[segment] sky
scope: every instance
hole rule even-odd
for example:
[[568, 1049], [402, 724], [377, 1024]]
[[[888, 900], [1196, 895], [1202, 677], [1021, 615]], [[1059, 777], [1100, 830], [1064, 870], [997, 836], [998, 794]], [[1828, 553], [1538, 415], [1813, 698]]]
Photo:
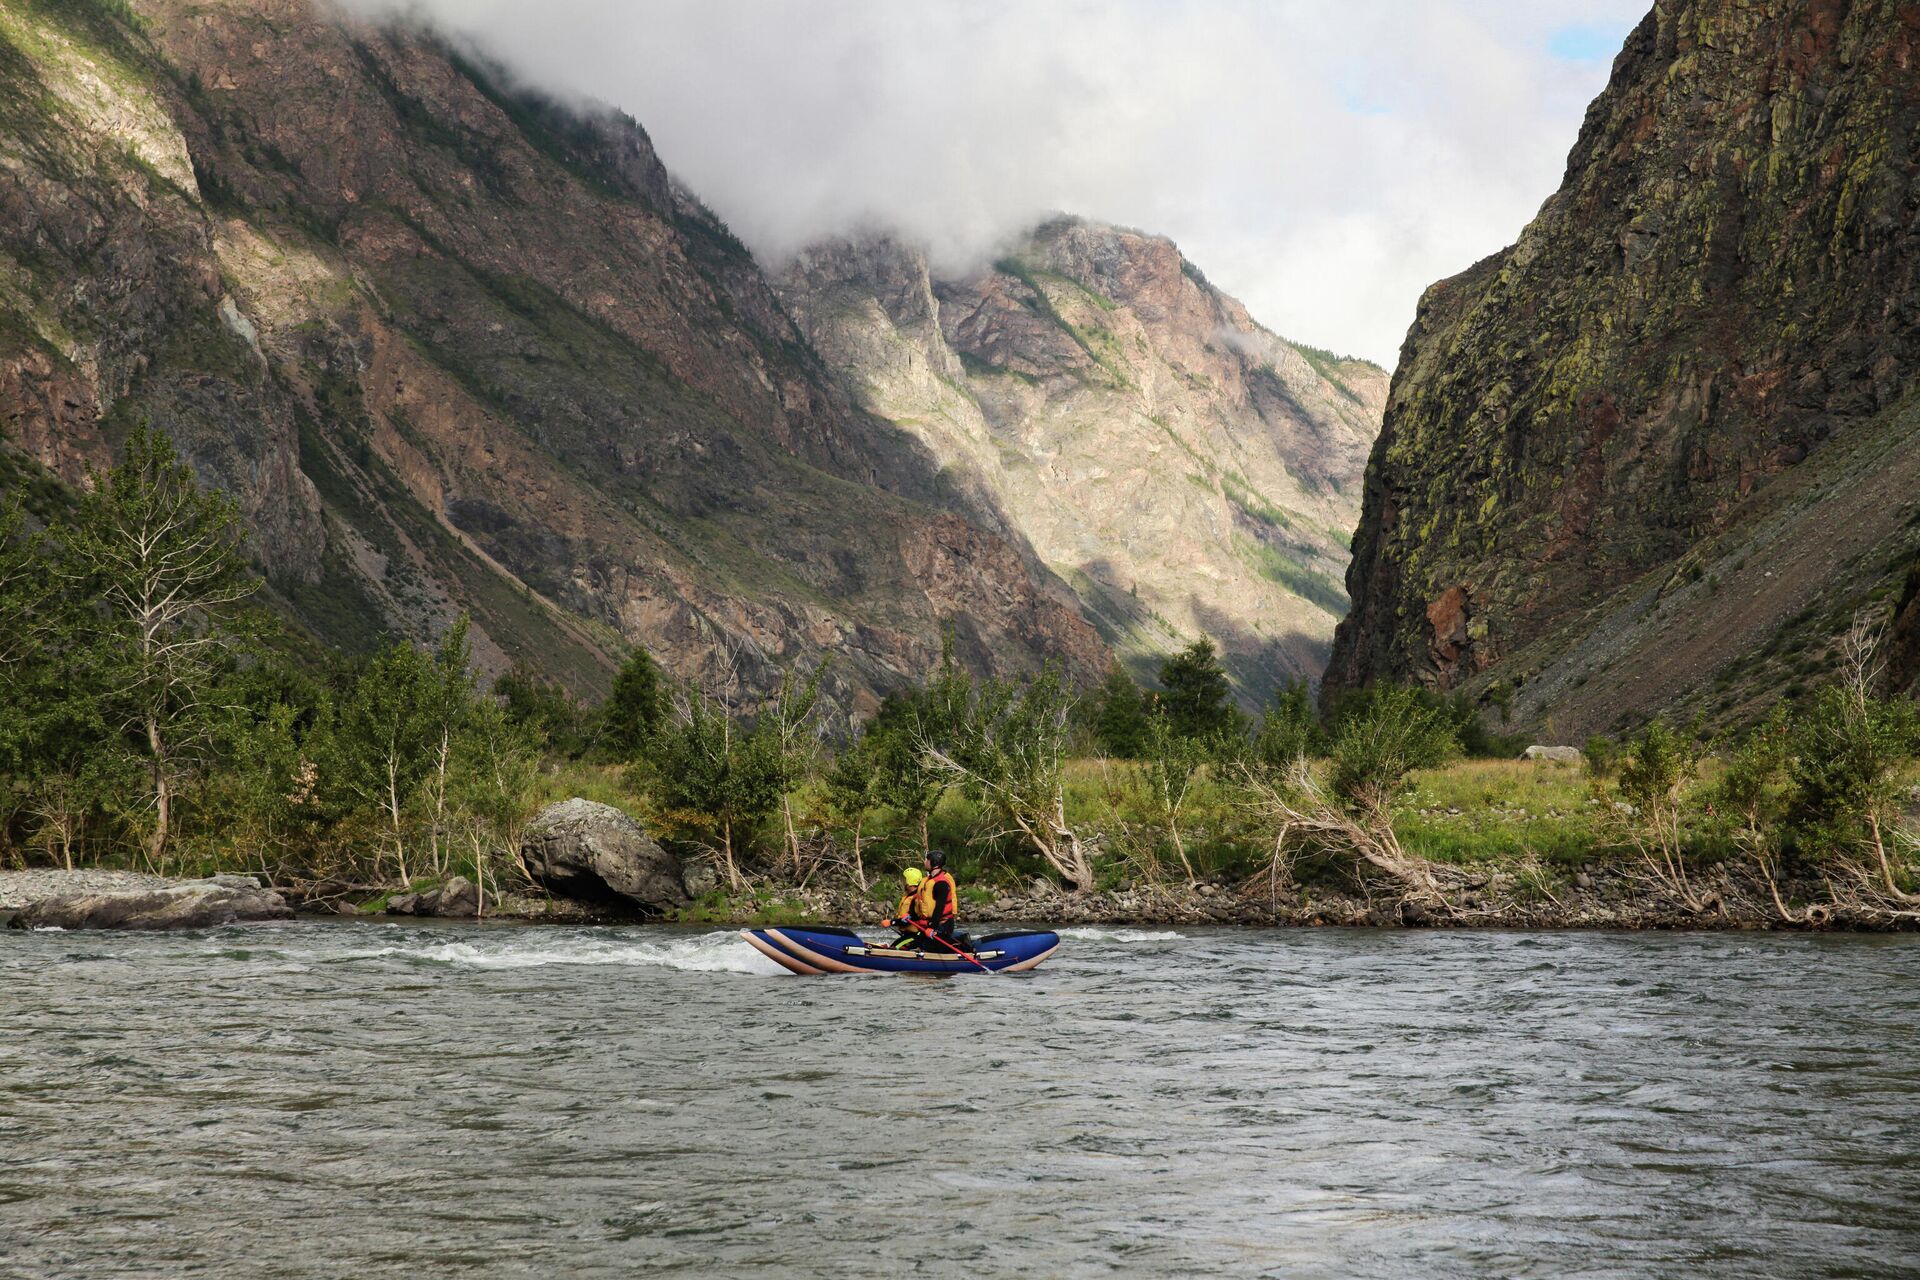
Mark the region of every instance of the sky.
[[1511, 242], [1558, 183], [1588, 102], [1605, 84], [1612, 58], [1651, 0], [346, 0], [353, 9], [417, 15], [470, 40], [536, 87], [625, 109], [649, 130], [664, 161], [771, 266], [822, 236], [884, 228], [928, 245], [941, 269], [956, 274], [990, 260], [1024, 228], [1058, 211], [1168, 234], [1210, 279], [1284, 336], [1392, 366], [1422, 290]]

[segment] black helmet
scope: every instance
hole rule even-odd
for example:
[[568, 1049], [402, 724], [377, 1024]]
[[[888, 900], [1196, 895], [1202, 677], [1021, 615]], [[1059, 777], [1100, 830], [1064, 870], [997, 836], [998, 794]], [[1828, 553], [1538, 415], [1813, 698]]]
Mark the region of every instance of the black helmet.
[[945, 867], [946, 856], [942, 850], [936, 848], [927, 850], [925, 857], [927, 865], [937, 870]]

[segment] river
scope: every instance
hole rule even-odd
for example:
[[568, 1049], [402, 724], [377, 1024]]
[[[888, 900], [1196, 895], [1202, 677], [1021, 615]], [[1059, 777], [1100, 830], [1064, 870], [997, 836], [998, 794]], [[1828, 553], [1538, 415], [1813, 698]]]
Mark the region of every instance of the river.
[[1920, 942], [1876, 937], [1079, 929], [1037, 974], [991, 977], [802, 979], [779, 974], [726, 931], [306, 922], [175, 935], [0, 934], [0, 1275], [11, 1276], [1085, 1276], [1914, 1276], [1920, 1258]]

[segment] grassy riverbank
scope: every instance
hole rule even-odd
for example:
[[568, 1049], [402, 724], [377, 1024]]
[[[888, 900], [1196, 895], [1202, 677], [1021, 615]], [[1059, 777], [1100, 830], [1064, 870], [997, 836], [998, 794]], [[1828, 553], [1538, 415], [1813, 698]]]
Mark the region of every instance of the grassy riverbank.
[[[1329, 851], [1297, 852], [1276, 879], [1271, 815], [1222, 766], [1203, 770], [1181, 810], [1178, 830], [1194, 875], [1181, 866], [1145, 764], [1104, 758], [1076, 758], [1063, 768], [1066, 817], [1094, 853], [1099, 878], [1088, 893], [1066, 892], [1037, 858], [994, 831], [979, 805], [958, 792], [945, 795], [927, 822], [930, 841], [947, 851], [961, 883], [964, 915], [977, 923], [1617, 928], [1913, 927], [1915, 921], [1881, 910], [1834, 904], [1834, 887], [1812, 866], [1775, 867], [1772, 886], [1716, 802], [1726, 791], [1726, 764], [1706, 760], [1682, 792], [1679, 855], [1689, 869], [1684, 893], [1668, 880], [1657, 853], [1639, 839], [1616, 782], [1571, 762], [1463, 760], [1415, 772], [1391, 811], [1394, 831], [1409, 855], [1432, 863], [1442, 895], [1426, 904], [1353, 872], [1351, 862]], [[919, 862], [919, 829], [902, 814], [881, 810], [869, 815], [857, 869], [847, 831], [835, 825], [818, 786], [794, 796], [798, 868], [773, 860], [736, 890], [719, 883], [679, 916], [679, 922], [750, 925], [877, 921], [892, 906], [899, 869]], [[543, 798], [581, 795], [633, 811], [658, 831], [673, 828], [633, 769], [575, 764], [543, 773]], [[521, 897], [519, 910], [538, 914], [538, 900]]]

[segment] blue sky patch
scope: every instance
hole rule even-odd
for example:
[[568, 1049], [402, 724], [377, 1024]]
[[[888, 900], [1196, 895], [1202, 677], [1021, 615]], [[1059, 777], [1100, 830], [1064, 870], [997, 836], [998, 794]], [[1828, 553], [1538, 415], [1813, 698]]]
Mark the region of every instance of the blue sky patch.
[[1566, 25], [1552, 32], [1548, 39], [1548, 51], [1553, 57], [1566, 61], [1583, 63], [1610, 62], [1620, 49], [1630, 28], [1623, 25], [1592, 23]]

